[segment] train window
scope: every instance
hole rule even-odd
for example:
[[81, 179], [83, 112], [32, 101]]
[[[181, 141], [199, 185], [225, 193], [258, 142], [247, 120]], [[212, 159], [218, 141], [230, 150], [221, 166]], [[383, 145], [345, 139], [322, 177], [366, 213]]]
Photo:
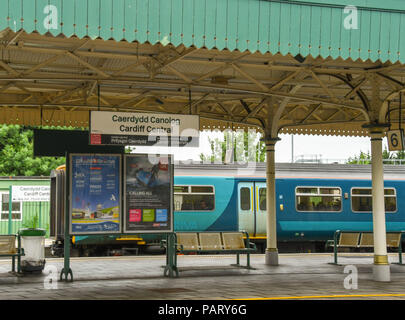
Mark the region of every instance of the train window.
[[[372, 188], [352, 188], [351, 193], [351, 203], [353, 212], [372, 212]], [[396, 194], [396, 190], [393, 188], [384, 188], [384, 192], [385, 212], [393, 212], [397, 211]]]
[[318, 192], [318, 188], [308, 188], [298, 187], [296, 191], [296, 193], [303, 194], [317, 194]]
[[[1, 216], [0, 220], [8, 220], [9, 216], [9, 194], [7, 193], [2, 193], [1, 196]], [[12, 220], [22, 220], [21, 207], [21, 202], [12, 202]]]
[[214, 210], [215, 206], [215, 194], [213, 186], [174, 186], [174, 207], [175, 211], [210, 211]]
[[250, 188], [246, 187], [242, 187], [240, 190], [240, 204], [241, 210], [251, 210], [251, 199]]
[[194, 193], [213, 193], [213, 187], [209, 186], [192, 186], [191, 188], [191, 192]]
[[372, 190], [369, 188], [353, 188], [352, 191], [352, 196], [355, 195], [370, 195], [371, 197], [372, 193]]
[[187, 186], [174, 186], [174, 193], [188, 193], [189, 191], [189, 187]]
[[340, 195], [341, 193], [340, 189], [336, 188], [320, 188], [320, 192], [321, 194], [330, 195]]
[[321, 212], [325, 211], [330, 212], [338, 212], [342, 210], [342, 204], [341, 206], [342, 198], [342, 192], [340, 188], [336, 187], [296, 187], [296, 207], [297, 211], [310, 212]]
[[259, 209], [262, 211], [266, 211], [267, 206], [266, 201], [266, 188], [259, 188]]

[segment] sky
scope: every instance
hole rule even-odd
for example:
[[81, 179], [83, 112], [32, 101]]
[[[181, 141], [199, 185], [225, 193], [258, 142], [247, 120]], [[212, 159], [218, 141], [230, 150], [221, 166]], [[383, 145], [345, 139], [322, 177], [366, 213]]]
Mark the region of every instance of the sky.
[[[294, 135], [293, 141], [294, 147], [292, 156], [292, 140], [291, 135], [280, 135], [281, 140], [276, 145], [276, 162], [290, 162], [294, 154], [294, 161], [303, 157], [308, 158], [320, 158], [324, 161], [329, 160], [344, 160], [359, 155], [361, 151], [366, 152], [370, 152], [371, 146], [370, 138], [366, 137], [341, 137], [325, 136], [303, 135]], [[221, 137], [222, 134], [208, 131], [204, 131], [200, 133], [200, 148], [190, 148], [186, 147], [168, 149], [170, 148], [144, 147], [136, 147], [136, 153], [173, 153], [175, 160], [182, 161], [192, 159], [196, 161], [200, 160], [200, 153], [210, 154], [210, 146], [208, 140], [209, 137]], [[385, 138], [383, 141], [383, 149], [387, 144]]]

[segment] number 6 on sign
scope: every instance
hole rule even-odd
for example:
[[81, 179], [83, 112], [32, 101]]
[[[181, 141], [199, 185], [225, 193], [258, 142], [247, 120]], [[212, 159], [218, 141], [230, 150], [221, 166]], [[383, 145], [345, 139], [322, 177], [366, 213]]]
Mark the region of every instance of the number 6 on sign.
[[403, 141], [403, 131], [402, 129], [400, 130], [391, 130], [387, 132], [387, 136], [388, 144], [389, 151], [396, 151], [405, 149], [402, 147], [404, 146]]

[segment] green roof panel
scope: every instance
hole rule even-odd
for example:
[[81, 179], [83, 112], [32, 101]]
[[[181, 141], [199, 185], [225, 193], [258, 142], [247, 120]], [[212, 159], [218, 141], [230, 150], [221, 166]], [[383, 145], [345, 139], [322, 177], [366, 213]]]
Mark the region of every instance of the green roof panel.
[[[129, 0], [0, 0], [0, 31], [9, 28], [16, 32], [23, 29], [28, 33], [35, 31], [41, 34], [49, 32], [55, 36], [62, 34], [69, 38], [74, 35], [80, 38], [89, 37], [93, 39], [137, 41], [141, 43], [157, 43], [200, 47], [256, 52], [278, 54], [307, 55], [348, 59], [376, 60], [405, 63], [405, 32], [401, 32], [405, 25], [405, 1], [399, 0], [305, 0]], [[345, 10], [345, 5], [357, 5], [357, 14], [358, 28], [346, 29], [344, 24], [354, 12]]]

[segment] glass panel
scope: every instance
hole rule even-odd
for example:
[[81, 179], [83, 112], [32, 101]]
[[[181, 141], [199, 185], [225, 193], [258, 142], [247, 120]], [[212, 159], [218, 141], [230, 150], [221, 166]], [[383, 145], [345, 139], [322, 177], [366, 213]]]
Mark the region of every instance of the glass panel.
[[300, 187], [299, 189], [298, 187], [296, 193], [302, 194], [300, 193], [309, 194], [318, 194], [318, 188], [307, 188]]
[[188, 193], [188, 186], [174, 186], [174, 193]]
[[339, 195], [341, 194], [341, 190], [338, 188], [320, 188], [320, 194], [324, 194]]
[[356, 196], [351, 198], [352, 204], [352, 209], [353, 211], [366, 212], [371, 212], [372, 210], [372, 198], [367, 196]]
[[213, 193], [213, 187], [209, 186], [192, 186], [191, 188], [191, 192], [194, 193]]
[[[20, 202], [13, 202], [12, 205], [12, 211], [20, 211]], [[8, 213], [9, 209], [9, 204], [8, 202], [6, 203], [2, 203], [2, 211], [7, 211]]]
[[[352, 209], [353, 211], [366, 212], [372, 212], [372, 198], [370, 197], [362, 196], [364, 197], [355, 196], [357, 197], [352, 197]], [[385, 211], [388, 212], [394, 212], [397, 210], [396, 197], [390, 196], [384, 198], [385, 206]]]
[[174, 196], [174, 206], [176, 211], [210, 211], [214, 209], [215, 205], [215, 199], [214, 195], [199, 195], [183, 194], [185, 195], [179, 194]]
[[[174, 197], [174, 210], [176, 211], [180, 211], [184, 208], [186, 207], [185, 203], [183, 201], [183, 197], [184, 196], [175, 194]], [[191, 208], [191, 204], [189, 207]], [[183, 210], [187, 210], [185, 209], [183, 209]]]
[[265, 211], [266, 211], [267, 206], [266, 201], [266, 188], [259, 188], [259, 206], [260, 210]]
[[[12, 220], [21, 220], [21, 213], [12, 213]], [[1, 216], [1, 220], [8, 220], [9, 216], [9, 214], [7, 213], [2, 213]]]
[[372, 192], [371, 188], [367, 188], [365, 189], [352, 189], [352, 195], [371, 195], [372, 193]]
[[250, 192], [250, 188], [244, 187], [243, 186], [240, 190], [240, 199], [241, 203], [240, 203], [242, 211], [243, 210], [250, 210], [251, 208]]
[[[2, 193], [2, 211], [9, 211], [9, 194]], [[13, 202], [12, 205], [12, 211], [20, 211], [20, 202]]]
[[21, 218], [21, 213], [12, 213], [12, 219], [15, 220], [20, 220]]
[[[372, 190], [371, 188], [369, 189], [352, 189], [352, 195], [372, 195]], [[384, 189], [384, 194], [387, 195], [395, 195], [395, 189], [391, 189], [391, 188], [389, 189]]]
[[395, 212], [397, 210], [396, 201], [396, 197], [385, 197], [385, 211], [388, 212]]
[[339, 196], [296, 196], [297, 211], [341, 211], [341, 197]]

